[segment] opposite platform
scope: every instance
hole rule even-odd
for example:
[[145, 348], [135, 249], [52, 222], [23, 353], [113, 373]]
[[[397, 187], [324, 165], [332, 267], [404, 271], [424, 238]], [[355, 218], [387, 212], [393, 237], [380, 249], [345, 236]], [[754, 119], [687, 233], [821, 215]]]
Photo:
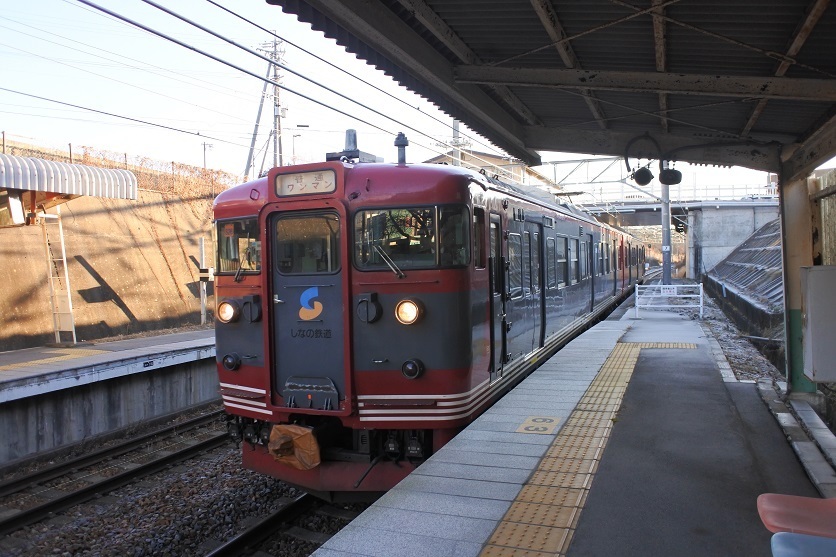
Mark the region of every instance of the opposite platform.
[[46, 393], [169, 366], [215, 357], [214, 330], [207, 329], [195, 331], [149, 336], [117, 341], [94, 343], [85, 343], [74, 346], [41, 347], [5, 352], [0, 352], [0, 403], [21, 399]]
[[626, 314], [619, 320], [602, 322], [566, 346], [459, 435], [317, 551], [317, 557], [356, 555], [378, 556], [575, 555], [616, 555], [687, 554], [689, 545], [696, 554], [768, 554], [770, 534], [759, 522], [755, 502], [759, 492], [774, 491], [816, 494], [776, 422], [758, 396], [756, 385], [723, 381], [711, 344], [697, 321], [669, 312], [644, 312], [640, 320]]

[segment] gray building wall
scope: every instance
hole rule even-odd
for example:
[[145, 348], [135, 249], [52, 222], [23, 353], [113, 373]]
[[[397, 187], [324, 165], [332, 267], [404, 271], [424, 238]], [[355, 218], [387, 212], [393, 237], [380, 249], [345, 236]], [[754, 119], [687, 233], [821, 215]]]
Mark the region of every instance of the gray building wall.
[[744, 207], [727, 206], [721, 203], [717, 204], [704, 203], [700, 208], [692, 208], [688, 214], [687, 250], [686, 259], [686, 278], [699, 279], [700, 275], [709, 271], [729, 254], [732, 250], [743, 242], [755, 231], [767, 223], [779, 217], [779, 208], [776, 202]]

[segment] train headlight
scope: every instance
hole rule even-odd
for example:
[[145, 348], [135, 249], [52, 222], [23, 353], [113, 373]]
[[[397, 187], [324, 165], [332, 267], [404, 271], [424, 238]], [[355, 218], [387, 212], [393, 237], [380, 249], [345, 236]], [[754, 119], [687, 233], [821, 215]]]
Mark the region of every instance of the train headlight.
[[424, 313], [423, 306], [416, 300], [405, 299], [401, 301], [396, 305], [395, 312], [396, 319], [402, 324], [407, 325], [411, 325], [416, 323], [420, 320]]
[[235, 300], [225, 300], [218, 305], [217, 314], [218, 319], [223, 323], [228, 323], [236, 321], [240, 315], [240, 306]]

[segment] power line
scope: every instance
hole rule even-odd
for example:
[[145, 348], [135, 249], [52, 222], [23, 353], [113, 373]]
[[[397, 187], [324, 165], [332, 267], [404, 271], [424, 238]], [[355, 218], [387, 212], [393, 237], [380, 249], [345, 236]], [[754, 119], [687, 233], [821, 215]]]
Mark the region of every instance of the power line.
[[[432, 138], [432, 136], [421, 131], [414, 127], [402, 122], [321, 83], [269, 57], [263, 55], [190, 19], [175, 12], [151, 0], [141, 0], [144, 2], [180, 20], [240, 49], [269, 63], [276, 67], [281, 68], [343, 99], [353, 103], [369, 111], [428, 138]], [[78, 0], [83, 3], [96, 7], [93, 3], [86, 0]], [[284, 86], [287, 91], [296, 92]], [[131, 20], [131, 24], [137, 24]], [[257, 76], [260, 80], [264, 78]], [[156, 34], [155, 30], [150, 30]], [[116, 17], [120, 17], [117, 13]]]
[[[239, 66], [194, 46], [179, 40], [87, 0], [76, 0], [83, 4], [108, 15], [113, 18], [129, 24], [157, 36], [237, 70], [242, 73], [263, 81], [265, 78]], [[285, 90], [313, 103], [322, 106], [342, 115], [392, 136], [396, 134], [380, 126], [349, 113], [290, 88], [284, 86]], [[349, 101], [364, 107], [382, 117], [395, 122], [423, 136], [432, 137], [417, 129], [397, 121], [393, 118], [377, 111], [320, 84], [293, 70], [286, 68], [293, 73]], [[93, 111], [176, 131], [206, 137], [198, 133], [190, 132], [167, 126], [142, 121], [138, 119], [121, 116], [93, 109], [88, 109]], [[413, 141], [413, 143], [437, 154], [443, 154], [432, 147]], [[223, 37], [218, 37], [261, 58], [261, 56]], [[508, 171], [493, 164], [499, 171], [512, 175]], [[222, 142], [233, 143], [220, 139], [215, 139]], [[477, 156], [473, 157], [491, 164]], [[69, 103], [61, 103], [70, 106], [76, 106]], [[210, 31], [205, 31], [214, 34]]]
[[[242, 45], [231, 39], [213, 31], [192, 20], [156, 3], [152, 0], [141, 0], [144, 2], [166, 13], [246, 52], [293, 74], [325, 90], [359, 106], [371, 112], [402, 126], [432, 140], [432, 136], [362, 103], [278, 62]], [[229, 65], [231, 64], [202, 51], [193, 46], [183, 43], [164, 34], [126, 18], [124, 19], [129, 22], [164, 38]], [[83, 3], [103, 10], [119, 18], [124, 17], [99, 7], [88, 0], [77, 0]], [[499, 170], [513, 176], [510, 172], [479, 157], [474, 157], [493, 166]], [[416, 142], [417, 145], [424, 147], [439, 154], [443, 154], [429, 147]], [[241, 70], [264, 81], [262, 77], [246, 70]], [[314, 100], [314, 101], [333, 110], [338, 110], [333, 107]], [[288, 91], [298, 95], [299, 93], [289, 88], [283, 87]], [[370, 125], [355, 116], [349, 116]], [[444, 142], [447, 147], [456, 148]]]
[[[449, 128], [453, 129], [452, 125], [426, 112], [422, 111], [418, 108], [373, 84], [351, 73], [335, 64], [271, 31], [247, 18], [221, 5], [213, 0], [205, 0], [211, 4], [251, 25], [264, 32], [288, 44], [326, 64], [333, 68], [370, 87], [400, 103], [420, 113]], [[487, 147], [489, 149], [496, 151], [495, 147], [465, 134], [461, 134], [465, 137], [480, 145]]]
[[[11, 27], [4, 27], [19, 33], [28, 36], [66, 48], [71, 48], [76, 51], [91, 56], [115, 63], [120, 67], [126, 67], [161, 76], [171, 80], [191, 85], [191, 82], [168, 75], [182, 76], [184, 72], [180, 70], [169, 69], [127, 56], [55, 33], [5, 16], [0, 16], [0, 18], [34, 30], [40, 33], [41, 35], [32, 35]], [[81, 49], [45, 39], [42, 35], [47, 35], [60, 38], [73, 43], [87, 47], [94, 50], [104, 52], [129, 61], [148, 66], [147, 68], [132, 65], [92, 52], [85, 51]], [[244, 99], [242, 92], [228, 87], [219, 86], [214, 82], [190, 76], [189, 79], [209, 87], [219, 93], [236, 97], [240, 99]], [[154, 68], [162, 71], [156, 72], [148, 68]], [[86, 63], [81, 61], [77, 62]]]
[[56, 100], [7, 88], [0, 87], [0, 90], [63, 105], [88, 111], [106, 115], [138, 123], [161, 128], [182, 133], [222, 142], [237, 146], [243, 147], [244, 145], [196, 132], [185, 130], [126, 116], [116, 114], [83, 106]]

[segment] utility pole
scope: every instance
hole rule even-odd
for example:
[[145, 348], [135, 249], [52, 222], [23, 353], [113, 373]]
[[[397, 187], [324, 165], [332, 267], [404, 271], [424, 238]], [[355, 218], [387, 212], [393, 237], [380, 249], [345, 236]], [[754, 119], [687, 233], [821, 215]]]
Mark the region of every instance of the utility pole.
[[[281, 47], [282, 41], [274, 38], [272, 41], [261, 44], [258, 50], [263, 51], [272, 62], [268, 68], [267, 74], [268, 78], [272, 66], [273, 76], [270, 80], [273, 84], [273, 106], [274, 110], [273, 119], [273, 128], [271, 132], [273, 140], [273, 166], [283, 166], [283, 160], [281, 134], [281, 121], [283, 109], [280, 104], [280, 86], [279, 63], [281, 63], [284, 55], [284, 51]], [[245, 173], [248, 177], [252, 159], [252, 153], [255, 142], [255, 138], [261, 113], [262, 105], [260, 104], [249, 157]], [[262, 103], [263, 101], [264, 91], [262, 94]], [[266, 81], [264, 90], [266, 92]]]
[[457, 166], [461, 166], [461, 157], [459, 131], [459, 121], [454, 119], [453, 126], [453, 156], [452, 165]]
[[[670, 202], [670, 186], [664, 183], [660, 179], [661, 189], [661, 199], [662, 253], [663, 270], [662, 279], [662, 285], [671, 285], [671, 240], [670, 227], [671, 223]], [[668, 161], [662, 161], [662, 169], [668, 169]]]
[[204, 142], [203, 144], [202, 142], [203, 148], [203, 167], [204, 171], [207, 170], [206, 152], [208, 148], [209, 149], [213, 148], [213, 144]]

